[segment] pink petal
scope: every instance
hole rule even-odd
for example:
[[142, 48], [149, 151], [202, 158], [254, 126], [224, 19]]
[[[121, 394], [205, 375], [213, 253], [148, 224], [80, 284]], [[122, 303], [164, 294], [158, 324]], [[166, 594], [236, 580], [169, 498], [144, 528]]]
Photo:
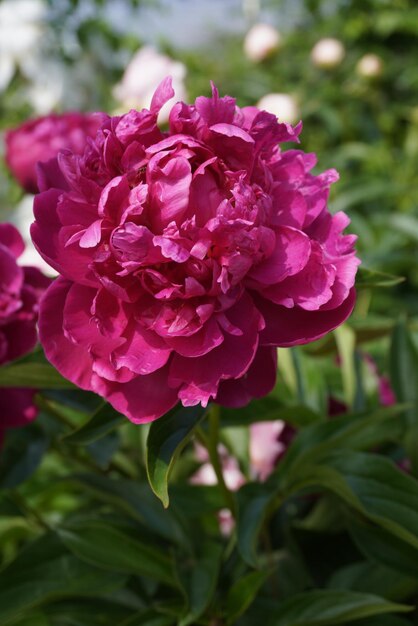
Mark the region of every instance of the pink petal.
[[280, 281], [301, 271], [308, 261], [310, 252], [310, 242], [308, 237], [302, 232], [296, 229], [289, 227], [278, 227], [276, 233], [276, 245], [272, 254], [267, 258], [257, 265], [249, 272], [248, 276], [262, 284], [271, 285]]
[[178, 403], [177, 390], [168, 386], [168, 365], [147, 376], [137, 376], [132, 381], [122, 384], [103, 381], [103, 390], [99, 392], [106, 397], [115, 409], [130, 419], [133, 423], [145, 423], [153, 421], [163, 415]]
[[92, 379], [94, 375], [92, 369], [92, 359], [85, 346], [78, 345], [69, 340], [64, 334], [63, 327], [63, 315], [66, 298], [73, 283], [59, 276], [48, 289], [41, 301], [39, 321], [39, 333], [46, 357], [64, 377], [83, 389], [92, 390]]
[[265, 320], [266, 326], [260, 336], [260, 345], [265, 345], [286, 347], [303, 344], [319, 339], [345, 321], [351, 313], [354, 307], [356, 295], [353, 288], [347, 298], [339, 307], [331, 310], [306, 311], [298, 307], [290, 309], [275, 304], [261, 297], [255, 297], [256, 305]]
[[35, 221], [31, 227], [31, 236], [36, 248], [45, 261], [65, 277], [85, 285], [95, 286], [97, 282], [89, 268], [91, 261], [91, 253], [87, 250], [80, 249], [78, 244], [65, 247], [69, 237], [68, 235], [63, 243], [60, 235], [61, 225], [57, 215], [57, 207], [62, 191], [51, 189], [36, 196], [34, 202]]
[[0, 403], [1, 407], [0, 418], [0, 430], [11, 428], [21, 427], [31, 422], [37, 416], [38, 410], [34, 402], [34, 397], [37, 391], [33, 389], [19, 388], [0, 388]]
[[215, 401], [219, 404], [230, 407], [236, 408], [244, 406], [250, 402], [253, 398], [261, 398], [270, 392], [275, 387], [277, 371], [277, 352], [275, 348], [265, 347], [259, 347], [253, 361], [244, 376], [235, 380], [231, 379], [220, 382], [218, 392]]
[[185, 405], [194, 405], [200, 402], [205, 406], [211, 397], [216, 397], [220, 379], [238, 378], [244, 375], [250, 366], [256, 352], [258, 344], [258, 332], [261, 321], [260, 316], [249, 296], [245, 293], [241, 298], [226, 314], [231, 323], [242, 331], [242, 336], [225, 333], [223, 343], [208, 353], [198, 358], [186, 358], [175, 354], [171, 363], [169, 384], [175, 386], [182, 385], [179, 393], [179, 397]]
[[179, 225], [182, 221], [189, 204], [189, 194], [192, 177], [190, 164], [188, 160], [182, 157], [173, 157], [161, 168], [158, 162], [161, 158], [158, 154], [157, 157], [153, 157], [149, 163], [147, 173], [150, 196], [154, 204], [153, 211], [151, 218], [156, 230], [160, 230], [172, 221]]
[[11, 224], [7, 223], [0, 223], [0, 244], [7, 248], [16, 259], [24, 252], [25, 246], [23, 239], [18, 230], [18, 229]]
[[172, 86], [172, 79], [169, 75], [168, 77], [164, 78], [158, 86], [152, 98], [150, 108], [151, 112], [157, 114], [167, 101], [174, 97], [175, 92]]

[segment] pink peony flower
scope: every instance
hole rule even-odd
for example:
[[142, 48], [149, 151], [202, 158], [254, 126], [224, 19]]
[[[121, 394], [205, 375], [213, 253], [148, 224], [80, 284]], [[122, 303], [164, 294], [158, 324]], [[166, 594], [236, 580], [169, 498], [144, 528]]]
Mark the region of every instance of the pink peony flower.
[[[41, 294], [50, 282], [38, 269], [31, 267], [19, 267], [16, 261], [23, 251], [24, 243], [17, 229], [10, 224], [4, 223], [0, 225], [0, 366], [21, 356], [33, 349], [37, 340], [36, 324], [38, 309], [38, 301]], [[34, 389], [0, 388], [0, 440], [5, 429], [22, 426], [33, 419], [37, 412], [33, 402]]]
[[47, 161], [53, 158], [63, 149], [68, 149], [77, 154], [83, 153], [88, 137], [94, 137], [103, 120], [103, 116], [95, 114], [85, 114], [70, 112], [59, 115], [53, 114], [28, 121], [15, 129], [7, 131], [5, 139], [6, 143], [6, 161], [10, 170], [25, 191], [32, 193], [38, 192], [37, 175], [37, 163]]
[[301, 128], [278, 122], [275, 116], [252, 107], [239, 109], [231, 97], [220, 98], [215, 87], [211, 98], [198, 97], [194, 106], [179, 102], [171, 109], [169, 133], [162, 133], [156, 123], [159, 110], [173, 94], [170, 79], [165, 79], [155, 93], [149, 110], [132, 111], [120, 117], [108, 117], [81, 156], [65, 151], [49, 163], [40, 165], [40, 193], [35, 199], [35, 221], [30, 232], [40, 255], [62, 275], [48, 289], [40, 310], [40, 338], [48, 358], [63, 375], [82, 388], [97, 392], [135, 423], [157, 419], [180, 400], [186, 406], [215, 401], [235, 408], [269, 392], [276, 381], [276, 346], [291, 346], [316, 340], [340, 324], [351, 314], [355, 300], [354, 281], [358, 262], [353, 247], [355, 236], [341, 234], [349, 221], [343, 212], [332, 216], [327, 209], [328, 186], [339, 177], [333, 169], [315, 177], [310, 171], [316, 162], [315, 156], [298, 150], [282, 151], [278, 144], [297, 140]]

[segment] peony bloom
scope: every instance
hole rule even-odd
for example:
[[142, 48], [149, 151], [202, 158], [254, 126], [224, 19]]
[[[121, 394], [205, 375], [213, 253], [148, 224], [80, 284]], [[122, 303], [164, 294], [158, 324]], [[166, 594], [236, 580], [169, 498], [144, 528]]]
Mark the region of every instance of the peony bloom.
[[288, 94], [282, 93], [269, 93], [261, 98], [257, 104], [258, 108], [269, 112], [277, 117], [280, 121], [292, 124], [300, 120], [299, 107], [294, 97]]
[[349, 222], [344, 212], [331, 215], [326, 207], [330, 184], [339, 178], [333, 169], [315, 177], [310, 171], [316, 162], [315, 156], [295, 149], [282, 152], [278, 144], [297, 140], [301, 128], [278, 122], [275, 116], [251, 106], [240, 110], [231, 97], [220, 98], [215, 87], [211, 98], [198, 97], [194, 106], [179, 102], [170, 111], [170, 131], [162, 134], [157, 125], [158, 111], [173, 94], [169, 78], [158, 87], [149, 109], [107, 119], [82, 156], [63, 151], [55, 160], [40, 166], [40, 193], [35, 199], [32, 238], [42, 257], [62, 275], [48, 288], [40, 309], [40, 337], [47, 357], [62, 374], [83, 389], [91, 390], [106, 398], [116, 409], [138, 424], [158, 418], [179, 401], [185, 406], [214, 401], [236, 408], [268, 393], [276, 382], [276, 346], [291, 346], [314, 341], [339, 325], [351, 314], [355, 300], [354, 281], [358, 263], [353, 246], [356, 236], [341, 234]]
[[[32, 267], [20, 267], [17, 263], [17, 259], [23, 251], [24, 245], [22, 238], [16, 228], [10, 224], [2, 223], [0, 227], [0, 366], [22, 356], [33, 349], [37, 340], [36, 324], [38, 309], [38, 301], [41, 294], [50, 282], [40, 271]], [[0, 439], [5, 429], [24, 425], [36, 417], [36, 408], [33, 403], [34, 389], [0, 388]]]
[[365, 78], [376, 78], [382, 75], [383, 69], [383, 62], [380, 56], [371, 53], [363, 56], [358, 62], [356, 66], [356, 70], [357, 74]]
[[94, 137], [103, 120], [103, 116], [95, 114], [83, 114], [72, 112], [59, 115], [53, 114], [28, 121], [15, 129], [7, 131], [5, 139], [6, 143], [6, 161], [11, 172], [25, 190], [30, 193], [38, 192], [37, 175], [37, 162], [45, 162], [55, 157], [62, 149], [68, 149], [77, 154], [82, 153], [86, 145], [87, 137]]
[[340, 65], [345, 55], [345, 48], [340, 40], [333, 38], [325, 38], [318, 41], [313, 48], [311, 52], [311, 60], [315, 66], [325, 69], [331, 69]]
[[[123, 106], [125, 110], [131, 108], [139, 109], [149, 108], [155, 90], [163, 79], [168, 75], [172, 75], [173, 87], [178, 99], [184, 100], [186, 96], [185, 80], [187, 71], [184, 64], [160, 53], [151, 46], [143, 46], [132, 58], [126, 69], [121, 82], [114, 89], [114, 96]], [[171, 105], [167, 102], [161, 109], [159, 115], [159, 122], [164, 123], [168, 122]]]
[[280, 48], [282, 42], [280, 33], [272, 25], [261, 23], [256, 23], [246, 34], [244, 41], [244, 52], [248, 59], [254, 62], [259, 62], [269, 57], [269, 56]]

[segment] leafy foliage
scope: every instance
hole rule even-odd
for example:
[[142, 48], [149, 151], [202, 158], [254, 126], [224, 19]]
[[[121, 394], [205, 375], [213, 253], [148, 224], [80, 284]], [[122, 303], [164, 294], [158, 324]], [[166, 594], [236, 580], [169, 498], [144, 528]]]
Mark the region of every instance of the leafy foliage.
[[[214, 428], [212, 407], [178, 407], [149, 426], [136, 426], [92, 394], [76, 389], [47, 363], [40, 351], [0, 369], [0, 386], [37, 388], [38, 419], [27, 427], [7, 431], [0, 454], [0, 624], [7, 626], [226, 626], [264, 623], [268, 626], [329, 626], [354, 623], [363, 626], [405, 626], [417, 624], [418, 582], [418, 333], [417, 180], [418, 130], [417, 9], [412, 0], [356, 0], [334, 3], [318, 0], [295, 3], [270, 0], [263, 7], [277, 24], [287, 22], [282, 48], [259, 65], [242, 55], [242, 36], [218, 37], [209, 50], [175, 49], [166, 41], [165, 49], [187, 64], [189, 97], [208, 92], [211, 77], [221, 91], [237, 95], [240, 105], [252, 105], [267, 92], [288, 92], [297, 99], [304, 124], [303, 148], [319, 153], [322, 167], [339, 168], [342, 177], [331, 199], [332, 209], [348, 211], [363, 263], [358, 280], [358, 299], [355, 313], [343, 328], [304, 348], [279, 350], [279, 377], [274, 392], [240, 410], [221, 408]], [[93, 1], [94, 12], [83, 17], [78, 1], [59, 3], [49, 0], [47, 52], [57, 60], [75, 93], [58, 107], [113, 110], [112, 86], [120, 79], [125, 61], [141, 42], [135, 34], [121, 34], [99, 13], [106, 3]], [[252, 426], [281, 420], [291, 434], [275, 460], [275, 470], [262, 482], [251, 458]], [[2, 127], [14, 126], [36, 111], [26, 95], [31, 83], [19, 65], [1, 101]], [[316, 68], [309, 59], [313, 43], [336, 32], [347, 49], [343, 62], [332, 69]], [[0, 212], [10, 218], [21, 194], [4, 168], [0, 172]], [[233, 495], [218, 475], [225, 456], [235, 458], [241, 481]], [[356, 66], [361, 57], [370, 51], [382, 58], [382, 74], [373, 78], [360, 75]], [[210, 462], [219, 465], [208, 484], [195, 484], [196, 471]], [[397, 401], [389, 407], [383, 393], [389, 382]], [[76, 78], [84, 62], [89, 78]], [[224, 510], [229, 502], [235, 517]]]

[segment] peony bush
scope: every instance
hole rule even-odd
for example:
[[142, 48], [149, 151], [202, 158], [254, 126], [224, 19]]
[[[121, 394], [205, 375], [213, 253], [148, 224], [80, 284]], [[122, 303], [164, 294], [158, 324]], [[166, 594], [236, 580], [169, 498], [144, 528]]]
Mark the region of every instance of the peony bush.
[[[315, 156], [298, 148], [301, 126], [286, 123], [284, 108], [241, 107], [212, 87], [211, 97], [198, 96], [194, 104], [175, 102], [170, 79], [162, 80], [148, 107], [112, 117], [103, 113], [51, 115], [6, 132], [6, 161], [24, 164], [35, 183], [33, 240], [40, 255], [59, 276], [52, 281], [32, 267], [22, 267], [23, 238], [11, 224], [0, 224], [0, 624], [7, 626], [190, 626], [250, 626], [261, 621], [268, 626], [313, 626], [357, 623], [361, 626], [406, 626], [413, 623], [413, 605], [418, 595], [417, 546], [416, 376], [418, 361], [413, 325], [369, 319], [368, 310], [377, 288], [398, 285], [400, 278], [358, 267], [354, 235], [345, 233], [350, 219], [335, 208], [348, 205], [344, 190], [328, 208], [329, 187], [339, 178], [334, 168], [318, 174]], [[169, 112], [168, 126], [160, 127], [162, 107]], [[385, 358], [390, 335], [390, 359]]]
[[39, 193], [35, 199], [32, 238], [40, 254], [61, 276], [49, 287], [40, 307], [40, 339], [48, 359], [66, 377], [78, 386], [103, 396], [120, 412], [136, 423], [156, 420], [180, 401], [184, 406], [205, 405], [210, 401], [237, 408], [270, 392], [276, 381], [276, 346], [294, 346], [316, 340], [338, 326], [351, 314], [355, 300], [354, 282], [358, 263], [354, 248], [355, 236], [342, 234], [349, 221], [343, 212], [332, 216], [327, 209], [328, 188], [339, 177], [333, 169], [316, 176], [310, 173], [316, 162], [315, 156], [295, 149], [282, 151], [280, 144], [297, 141], [302, 127], [280, 123], [275, 116], [253, 107], [239, 108], [232, 97], [220, 97], [214, 86], [211, 98], [199, 97], [193, 106], [180, 102], [171, 109], [168, 133], [157, 128], [158, 111], [174, 95], [168, 78], [156, 90], [149, 110], [133, 111], [119, 117], [106, 117], [96, 136], [80, 155], [65, 149], [54, 159], [39, 164]]

